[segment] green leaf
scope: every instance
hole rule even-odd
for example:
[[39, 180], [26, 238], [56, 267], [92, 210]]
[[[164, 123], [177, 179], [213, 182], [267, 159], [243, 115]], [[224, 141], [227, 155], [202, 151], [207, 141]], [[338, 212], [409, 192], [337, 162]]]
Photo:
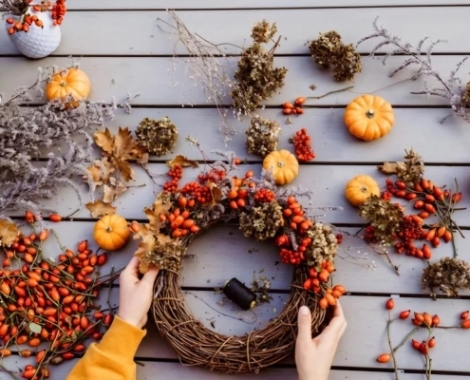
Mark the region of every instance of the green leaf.
[[31, 332], [36, 334], [40, 334], [42, 330], [42, 327], [40, 325], [33, 323], [29, 323], [29, 328]]

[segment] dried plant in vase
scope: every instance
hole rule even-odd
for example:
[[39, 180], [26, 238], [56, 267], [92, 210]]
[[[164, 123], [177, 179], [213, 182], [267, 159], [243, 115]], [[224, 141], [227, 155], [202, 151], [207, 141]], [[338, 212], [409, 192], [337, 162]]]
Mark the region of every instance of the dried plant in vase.
[[0, 0], [0, 12], [3, 11], [6, 15], [6, 23], [7, 31], [10, 36], [12, 41], [23, 55], [32, 58], [43, 58], [53, 53], [59, 45], [61, 40], [61, 34], [60, 27], [66, 13], [66, 9], [65, 0], [47, 1], [42, 1], [39, 3], [34, 3], [30, 0]]
[[[447, 99], [451, 108], [455, 114], [463, 118], [466, 122], [470, 122], [470, 81], [465, 85], [462, 84], [462, 80], [456, 77], [457, 72], [468, 57], [466, 57], [459, 62], [454, 70], [450, 72], [446, 80], [435, 68], [432, 61], [432, 53], [435, 46], [444, 40], [431, 41], [425, 50], [425, 44], [428, 40], [428, 36], [419, 41], [416, 47], [407, 42], [405, 42], [382, 26], [378, 25], [378, 17], [373, 22], [374, 33], [361, 39], [357, 45], [367, 40], [375, 38], [381, 38], [380, 42], [373, 48], [370, 55], [374, 56], [382, 47], [390, 45], [393, 46], [393, 50], [386, 53], [383, 59], [384, 65], [390, 56], [397, 54], [402, 55], [406, 57], [402, 64], [389, 75], [391, 77], [409, 66], [415, 65], [418, 69], [409, 80], [415, 80], [421, 77], [424, 77], [424, 91], [412, 92], [412, 94], [420, 94], [430, 96], [439, 96]], [[432, 78], [438, 82], [437, 87], [430, 87], [429, 82]], [[443, 123], [450, 115], [441, 120]]]
[[[40, 211], [49, 212], [54, 210], [41, 206], [40, 200], [54, 198], [61, 187], [66, 186], [72, 187], [81, 201], [78, 185], [82, 181], [75, 181], [76, 176], [88, 175], [86, 169], [92, 157], [91, 144], [92, 140], [87, 131], [90, 127], [102, 124], [106, 118], [113, 118], [113, 111], [118, 105], [86, 101], [82, 101], [74, 109], [66, 109], [66, 104], [70, 99], [63, 100], [57, 99], [39, 107], [22, 107], [27, 103], [32, 101], [34, 96], [43, 97], [42, 84], [50, 79], [54, 72], [54, 69], [44, 71], [40, 69], [36, 81], [33, 85], [19, 87], [5, 103], [0, 105], [0, 218], [7, 218], [6, 213], [15, 210], [31, 210], [40, 220]], [[33, 161], [42, 157], [48, 157], [44, 164]]]
[[356, 74], [362, 72], [362, 66], [360, 54], [356, 52], [352, 44], [346, 45], [342, 42], [341, 36], [335, 31], [331, 31], [326, 33], [321, 33], [318, 39], [311, 41], [309, 48], [315, 63], [326, 69], [331, 69], [335, 72], [333, 76], [336, 81], [341, 82], [348, 80], [352, 80]]

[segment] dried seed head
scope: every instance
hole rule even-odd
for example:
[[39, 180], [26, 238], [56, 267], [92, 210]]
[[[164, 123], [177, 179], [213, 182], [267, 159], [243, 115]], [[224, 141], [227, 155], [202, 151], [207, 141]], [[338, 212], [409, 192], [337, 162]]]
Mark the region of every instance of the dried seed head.
[[158, 121], [147, 118], [143, 119], [136, 130], [136, 134], [141, 144], [146, 147], [149, 153], [157, 156], [161, 156], [170, 153], [178, 137], [178, 132], [176, 127], [167, 116]]
[[278, 136], [281, 130], [279, 124], [275, 121], [274, 121], [256, 116], [251, 119], [251, 126], [246, 132], [246, 146], [249, 153], [256, 154], [264, 157], [277, 149], [278, 140]]

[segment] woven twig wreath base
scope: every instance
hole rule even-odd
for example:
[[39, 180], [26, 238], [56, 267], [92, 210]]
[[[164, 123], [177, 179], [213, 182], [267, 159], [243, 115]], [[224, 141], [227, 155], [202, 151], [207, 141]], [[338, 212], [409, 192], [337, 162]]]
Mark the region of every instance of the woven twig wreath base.
[[203, 323], [196, 319], [188, 309], [180, 287], [179, 274], [168, 271], [161, 271], [162, 280], [158, 295], [153, 304], [153, 313], [157, 327], [160, 333], [167, 338], [171, 345], [178, 355], [182, 364], [190, 366], [203, 366], [213, 371], [224, 373], [240, 373], [247, 372], [258, 373], [260, 369], [270, 366], [284, 359], [293, 352], [297, 330], [297, 316], [299, 308], [303, 305], [309, 305], [312, 311], [312, 332], [316, 333], [325, 316], [325, 311], [318, 307], [318, 297], [312, 293], [304, 290], [302, 285], [307, 276], [307, 268], [304, 266], [295, 268], [291, 293], [285, 307], [276, 318], [261, 330], [256, 330], [243, 336], [228, 336], [217, 333], [205, 327]]

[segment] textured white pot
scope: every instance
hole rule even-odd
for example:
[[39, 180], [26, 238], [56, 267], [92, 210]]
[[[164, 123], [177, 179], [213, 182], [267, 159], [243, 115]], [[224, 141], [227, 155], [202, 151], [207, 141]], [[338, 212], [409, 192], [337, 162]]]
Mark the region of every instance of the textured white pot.
[[[10, 35], [11, 40], [22, 54], [30, 58], [34, 58], [35, 59], [47, 57], [55, 51], [59, 45], [61, 40], [61, 33], [60, 26], [54, 26], [50, 12], [35, 12], [31, 7], [28, 12], [30, 15], [36, 15], [43, 23], [43, 28], [37, 26], [33, 23], [30, 27], [28, 32], [21, 31]], [[20, 19], [20, 16], [7, 16], [14, 19], [15, 21]], [[5, 24], [7, 25], [7, 29], [13, 25]]]

